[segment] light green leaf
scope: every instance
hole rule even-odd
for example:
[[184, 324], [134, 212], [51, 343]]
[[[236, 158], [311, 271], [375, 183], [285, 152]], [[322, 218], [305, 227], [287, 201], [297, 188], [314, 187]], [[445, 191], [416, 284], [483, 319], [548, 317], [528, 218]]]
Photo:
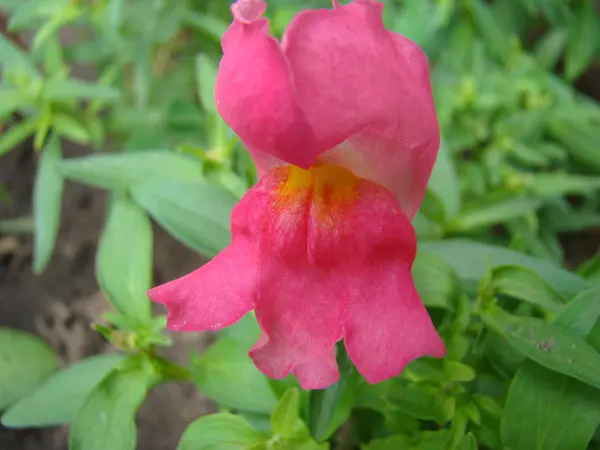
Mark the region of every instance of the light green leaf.
[[420, 253], [416, 259], [412, 269], [413, 278], [417, 289], [425, 305], [429, 307], [435, 307], [450, 310], [455, 310], [454, 298], [456, 294], [456, 284], [457, 278], [451, 266], [443, 260], [427, 253]]
[[118, 100], [121, 94], [118, 90], [112, 87], [93, 83], [73, 78], [74, 79], [50, 79], [44, 88], [44, 98], [48, 101], [68, 101], [82, 99], [109, 100]]
[[6, 38], [4, 34], [0, 34], [0, 66], [5, 70], [6, 68], [13, 69], [20, 69], [26, 71], [28, 75], [35, 77], [39, 76], [39, 73], [32, 62], [30, 61], [28, 56], [19, 48], [16, 45]]
[[220, 339], [201, 356], [193, 359], [191, 365], [192, 378], [202, 393], [218, 403], [227, 407], [253, 412], [270, 414], [277, 405], [277, 399], [269, 384], [268, 380], [254, 365], [247, 353], [247, 348], [241, 347], [235, 340], [225, 337]]
[[193, 422], [185, 431], [176, 450], [250, 450], [266, 442], [267, 438], [260, 433], [251, 428], [249, 424], [241, 417], [230, 414], [214, 414], [202, 417]]
[[574, 159], [596, 171], [600, 171], [600, 152], [598, 152], [598, 143], [600, 139], [600, 132], [597, 126], [582, 121], [570, 120], [559, 117], [549, 123], [547, 129], [550, 135], [566, 146], [570, 154]]
[[49, 262], [53, 252], [58, 232], [60, 221], [62, 195], [64, 187], [64, 182], [59, 170], [59, 164], [61, 160], [61, 145], [58, 136], [53, 136], [42, 152], [34, 186], [33, 199], [33, 213], [35, 226], [34, 231], [34, 246], [33, 271], [37, 274], [41, 273]]
[[371, 441], [368, 445], [364, 447], [364, 450], [409, 450], [414, 448], [411, 444], [411, 440], [408, 436], [402, 435], [395, 435], [387, 438], [378, 439]]
[[600, 354], [579, 336], [558, 325], [547, 323], [540, 319], [531, 317], [519, 317], [511, 316], [498, 309], [486, 312], [483, 317], [486, 324], [502, 335], [511, 346], [520, 353], [552, 371], [558, 372], [600, 389]]
[[69, 367], [59, 371], [38, 387], [9, 408], [2, 416], [2, 424], [9, 428], [23, 428], [53, 426], [71, 423], [86, 397], [97, 384], [125, 358], [123, 355], [112, 354], [108, 355], [93, 356], [80, 361]]
[[460, 450], [477, 450], [477, 442], [473, 434], [469, 433], [464, 436], [458, 448]]
[[448, 226], [450, 230], [457, 232], [466, 231], [488, 226], [501, 222], [516, 218], [535, 211], [542, 205], [542, 200], [535, 198], [513, 198], [496, 203], [488, 203], [476, 209], [464, 211], [455, 218]]
[[14, 403], [37, 387], [55, 371], [57, 363], [55, 355], [51, 348], [39, 338], [24, 332], [0, 327], [0, 360], [1, 364], [0, 377], [0, 411]]
[[151, 319], [150, 303], [145, 292], [151, 287], [152, 265], [152, 250], [153, 242], [151, 225], [148, 217], [141, 208], [124, 194], [115, 194], [111, 206], [106, 226], [98, 247], [96, 266], [96, 273], [99, 285], [106, 294], [113, 305], [123, 314], [136, 319], [141, 323], [148, 323]]
[[217, 65], [208, 55], [201, 53], [196, 56], [196, 65], [195, 69], [196, 73], [196, 81], [198, 94], [203, 107], [205, 111], [216, 113], [214, 90], [217, 72]]
[[145, 399], [149, 388], [158, 381], [159, 377], [151, 363], [141, 357], [134, 356], [119, 368], [114, 370], [100, 382], [89, 395], [79, 410], [70, 430], [69, 445], [69, 450], [136, 450], [137, 433], [135, 421], [136, 412]]
[[500, 58], [505, 59], [510, 51], [510, 42], [509, 37], [505, 31], [500, 27], [499, 22], [495, 20], [489, 5], [480, 0], [469, 0], [467, 4], [477, 26], [484, 38], [487, 46], [491, 53]]
[[600, 24], [597, 12], [592, 1], [587, 0], [579, 0], [579, 6], [575, 11], [575, 16], [571, 18], [568, 34], [567, 49], [565, 60], [565, 75], [568, 81], [572, 81], [585, 71], [592, 61], [596, 53], [600, 48]]
[[29, 118], [14, 125], [7, 131], [0, 135], [0, 156], [12, 150], [34, 132], [38, 124], [38, 117], [33, 118]]
[[555, 173], [539, 173], [531, 176], [527, 184], [534, 194], [542, 196], [561, 196], [569, 194], [589, 194], [600, 189], [600, 177], [587, 176], [572, 174], [553, 172]]
[[66, 114], [60, 113], [54, 113], [52, 116], [52, 126], [57, 133], [73, 141], [83, 144], [87, 144], [91, 142], [91, 133], [76, 119]]
[[600, 289], [594, 288], [583, 292], [574, 297], [564, 308], [561, 313], [553, 323], [568, 329], [577, 335], [586, 338], [592, 331], [600, 316]]
[[27, 104], [28, 102], [24, 95], [20, 92], [15, 90], [4, 89], [0, 89], [0, 119], [3, 119], [14, 111], [18, 108]]
[[212, 258], [230, 243], [229, 225], [231, 210], [238, 200], [227, 191], [216, 186], [201, 183], [162, 181], [151, 181], [133, 186], [132, 192], [135, 200], [147, 210], [152, 217], [177, 239], [186, 245]]
[[423, 242], [419, 244], [419, 253], [428, 254], [441, 258], [453, 267], [458, 276], [473, 283], [479, 283], [489, 269], [504, 265], [522, 266], [535, 272], [560, 294], [569, 297], [593, 286], [581, 278], [544, 260], [536, 258], [508, 249], [478, 242], [460, 239], [450, 239], [437, 242]]
[[534, 54], [537, 61], [541, 68], [551, 71], [555, 66], [563, 53], [568, 35], [568, 31], [564, 28], [556, 28], [551, 30], [539, 40], [535, 47]]
[[188, 156], [167, 151], [144, 151], [129, 153], [94, 155], [66, 160], [62, 163], [60, 168], [63, 175], [77, 181], [94, 186], [107, 189], [127, 189], [136, 183], [152, 180], [195, 181], [202, 180], [202, 164], [197, 160]]
[[435, 193], [437, 197], [441, 200], [445, 208], [446, 218], [450, 219], [454, 217], [459, 213], [461, 208], [460, 187], [457, 173], [455, 169], [453, 160], [448, 147], [442, 143], [429, 181], [428, 188]]
[[297, 388], [291, 388], [281, 398], [271, 417], [271, 426], [273, 434], [278, 435], [285, 440], [291, 439], [304, 438], [308, 437], [308, 431], [299, 416], [300, 410], [300, 396]]
[[222, 36], [225, 32], [227, 30], [228, 24], [217, 17], [198, 13], [190, 11], [187, 11], [183, 18], [187, 25], [201, 32], [215, 40], [216, 42], [220, 42]]
[[508, 295], [514, 298], [525, 301], [541, 307], [548, 311], [557, 312], [561, 310], [565, 302], [549, 285], [532, 270], [519, 266], [498, 266], [492, 272], [492, 286], [496, 292]]

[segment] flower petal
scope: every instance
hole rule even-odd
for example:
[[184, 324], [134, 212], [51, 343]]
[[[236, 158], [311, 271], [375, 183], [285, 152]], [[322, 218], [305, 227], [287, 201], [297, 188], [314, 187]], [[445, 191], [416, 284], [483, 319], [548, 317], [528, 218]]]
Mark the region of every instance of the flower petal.
[[277, 41], [268, 34], [268, 21], [256, 17], [261, 11], [255, 1], [238, 1], [233, 7], [236, 18], [224, 35], [222, 42], [224, 55], [221, 61], [215, 87], [215, 98], [218, 111], [223, 118], [248, 146], [254, 148], [256, 152], [265, 152], [289, 163], [304, 167], [310, 166], [316, 158], [316, 147], [314, 135], [295, 99], [292, 81], [287, 63]]
[[232, 243], [212, 260], [193, 272], [180, 278], [149, 290], [148, 295], [151, 300], [165, 305], [168, 310], [168, 328], [175, 331], [196, 331], [217, 330], [233, 324], [253, 308], [257, 293], [256, 289], [257, 265], [257, 248], [248, 226], [255, 221], [256, 214], [261, 215], [261, 207], [264, 203], [260, 192], [250, 189], [233, 209], [231, 219]]
[[168, 309], [168, 328], [175, 331], [196, 331], [217, 330], [231, 325], [252, 309], [256, 295], [255, 286], [255, 276], [256, 272], [255, 251], [251, 241], [243, 237], [237, 239], [211, 261], [188, 275], [151, 289], [148, 293], [149, 298], [155, 302], [164, 304]]
[[421, 203], [439, 145], [439, 130], [431, 94], [427, 58], [420, 48], [409, 40], [384, 29], [382, 19], [383, 4], [368, 0], [357, 0], [345, 6], [339, 6], [332, 10], [316, 10], [301, 12], [291, 23], [285, 35], [282, 45], [294, 78], [295, 97], [315, 135], [319, 153], [324, 152], [345, 143], [342, 147], [325, 155], [329, 162], [342, 164], [358, 175], [368, 178], [386, 187], [396, 195], [406, 214], [412, 218]]
[[[358, 275], [352, 279], [351, 294], [344, 316], [345, 344], [349, 356], [365, 379], [373, 384], [398, 375], [409, 362], [421, 356], [444, 357], [445, 348], [416, 290], [412, 277], [411, 268], [416, 252], [416, 237], [408, 219], [396, 208], [389, 208], [386, 212], [380, 211], [385, 202], [383, 198], [373, 209], [371, 215], [363, 216], [367, 220], [379, 222], [383, 233], [379, 236], [374, 234], [370, 237], [381, 241], [378, 246], [374, 240], [368, 257], [364, 260]], [[389, 239], [381, 240], [386, 234]]]

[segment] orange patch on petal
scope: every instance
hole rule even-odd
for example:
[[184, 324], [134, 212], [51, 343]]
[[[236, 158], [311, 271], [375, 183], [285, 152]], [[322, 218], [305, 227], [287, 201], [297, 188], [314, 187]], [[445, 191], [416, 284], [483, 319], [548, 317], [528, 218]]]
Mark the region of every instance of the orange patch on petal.
[[275, 169], [280, 171], [281, 183], [276, 193], [277, 197], [276, 203], [283, 214], [286, 210], [293, 211], [302, 206], [308, 207], [309, 214], [318, 224], [329, 228], [341, 225], [340, 221], [354, 204], [357, 197], [358, 186], [360, 179], [347, 169], [332, 165], [317, 165], [305, 170], [295, 166], [286, 166]]

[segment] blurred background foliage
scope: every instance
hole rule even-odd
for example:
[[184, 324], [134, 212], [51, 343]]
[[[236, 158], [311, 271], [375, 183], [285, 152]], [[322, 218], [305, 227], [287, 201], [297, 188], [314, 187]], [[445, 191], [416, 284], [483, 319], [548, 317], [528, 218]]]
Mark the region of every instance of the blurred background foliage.
[[[352, 415], [355, 427], [350, 441], [365, 443], [380, 437], [366, 449], [443, 448], [440, 439], [462, 449], [487, 448], [549, 448], [585, 448], [595, 431], [593, 445], [600, 446], [600, 407], [585, 401], [597, 397], [600, 339], [598, 291], [584, 292], [600, 280], [600, 255], [597, 251], [600, 226], [600, 139], [599, 77], [600, 27], [596, 3], [588, 0], [385, 0], [385, 26], [418, 42], [429, 55], [433, 87], [443, 142], [424, 204], [414, 223], [422, 244], [413, 273], [417, 286], [450, 350], [446, 361], [416, 361], [400, 378], [372, 387], [361, 382], [341, 353], [342, 382], [325, 391], [310, 394], [287, 391], [294, 381], [268, 382], [249, 361], [245, 352], [257, 331], [251, 316], [221, 334], [216, 344], [200, 357], [193, 358], [190, 371], [200, 390], [227, 410], [236, 410], [260, 432], [271, 429], [283, 436], [307, 435], [305, 427], [296, 428], [299, 413], [316, 440], [327, 440]], [[96, 428], [87, 436], [98, 403], [81, 406], [85, 396], [104, 376], [103, 389], [130, 392], [129, 385], [143, 386], [126, 405], [131, 416], [156, 380], [186, 377], [155, 355], [155, 347], [168, 344], [163, 317], [153, 317], [145, 292], [152, 284], [152, 219], [187, 246], [211, 258], [229, 243], [229, 212], [236, 201], [257, 179], [249, 154], [215, 112], [213, 89], [220, 53], [220, 38], [230, 22], [229, 2], [217, 0], [0, 0], [0, 122], [0, 157], [26, 141], [40, 156], [35, 184], [32, 216], [0, 221], [0, 233], [31, 231], [34, 236], [33, 269], [39, 273], [49, 264], [58, 230], [64, 181], [70, 179], [111, 192], [105, 228], [97, 249], [96, 272], [99, 285], [115, 310], [96, 329], [122, 351], [140, 351], [116, 372], [117, 359], [80, 362], [100, 368], [74, 403], [66, 402], [59, 419], [39, 414], [39, 392], [18, 402], [1, 417], [5, 426], [38, 426], [72, 422], [72, 448], [93, 449], [92, 441], [108, 430]], [[254, 443], [264, 439], [238, 418], [218, 415], [189, 427], [179, 448], [195, 448], [209, 429], [236, 429]], [[326, 0], [269, 0], [272, 33], [279, 37], [295, 13], [309, 7], [329, 7]], [[56, 369], [46, 347], [39, 347], [40, 377], [23, 381], [19, 392], [0, 400], [0, 410], [16, 401]], [[43, 394], [56, 396], [78, 370], [77, 365], [58, 373]], [[519, 434], [538, 410], [540, 423], [557, 435]], [[575, 235], [585, 245], [584, 255], [566, 255], [565, 237]], [[91, 155], [66, 159], [63, 147], [67, 141], [85, 146]], [[584, 367], [564, 362], [573, 341], [586, 351], [572, 358], [590, 363]], [[590, 420], [562, 435], [560, 425], [584, 414]], [[547, 409], [544, 398], [563, 399], [561, 408]], [[9, 203], [12, 195], [0, 186], [0, 201]], [[578, 276], [558, 268], [563, 264], [578, 272]], [[99, 403], [97, 389], [89, 396]]]

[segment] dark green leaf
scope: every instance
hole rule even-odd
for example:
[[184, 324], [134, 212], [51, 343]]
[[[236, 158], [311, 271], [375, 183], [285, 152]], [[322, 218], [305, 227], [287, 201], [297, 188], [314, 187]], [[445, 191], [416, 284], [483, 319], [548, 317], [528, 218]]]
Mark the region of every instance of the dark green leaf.
[[451, 239], [439, 242], [424, 242], [419, 244], [419, 252], [432, 255], [441, 258], [453, 267], [459, 277], [472, 282], [479, 282], [484, 276], [487, 270], [503, 265], [513, 265], [525, 267], [535, 272], [560, 294], [569, 297], [581, 291], [591, 287], [591, 284], [579, 277], [544, 260], [532, 257], [509, 249], [473, 241], [457, 239]]
[[62, 197], [64, 182], [59, 170], [59, 164], [61, 160], [61, 145], [58, 136], [53, 136], [42, 152], [36, 176], [33, 195], [33, 213], [35, 225], [34, 234], [34, 244], [33, 271], [39, 274], [44, 270], [51, 258], [59, 229]]
[[67, 177], [86, 184], [107, 189], [129, 189], [133, 184], [150, 180], [197, 181], [202, 179], [202, 164], [197, 160], [184, 155], [166, 151], [139, 151], [141, 152], [106, 155], [95, 155], [65, 160], [61, 165], [61, 172]]
[[178, 240], [192, 248], [203, 253], [212, 258], [230, 243], [229, 223], [231, 211], [237, 200], [232, 194], [218, 187], [197, 182], [150, 181], [133, 186], [132, 192], [135, 200], [147, 210], [153, 218]]
[[540, 67], [546, 70], [552, 70], [555, 66], [563, 53], [568, 35], [568, 31], [563, 28], [558, 28], [550, 31], [537, 43], [534, 51], [535, 57]]
[[492, 286], [497, 292], [508, 295], [514, 298], [525, 301], [541, 307], [552, 312], [557, 312], [561, 310], [565, 302], [543, 279], [532, 270], [519, 266], [498, 266], [492, 272]]
[[2, 424], [9, 428], [23, 428], [53, 426], [71, 423], [86, 397], [97, 384], [124, 359], [124, 355], [113, 354], [90, 357], [80, 361], [70, 367], [60, 370], [37, 388], [9, 408], [2, 416]]
[[460, 450], [477, 450], [477, 442], [474, 436], [470, 433], [469, 433], [465, 435], [458, 448]]
[[268, 440], [260, 433], [251, 428], [249, 424], [241, 417], [230, 414], [212, 414], [198, 419], [189, 426], [184, 433], [176, 450], [249, 450], [264, 443]]
[[592, 1], [586, 0], [580, 0], [575, 16], [571, 18], [568, 34], [567, 51], [565, 61], [565, 76], [570, 82], [580, 75], [591, 63], [596, 52], [600, 47], [600, 25], [597, 12]]
[[151, 286], [152, 254], [153, 241], [151, 225], [148, 217], [141, 208], [124, 194], [115, 194], [110, 209], [108, 220], [97, 250], [96, 271], [98, 282], [102, 290], [107, 294], [110, 301], [122, 314], [136, 319], [141, 323], [148, 323], [151, 319], [150, 303], [145, 293]]
[[409, 450], [413, 448], [411, 444], [411, 440], [408, 436], [402, 435], [397, 435], [389, 437], [371, 441], [368, 445], [364, 447], [364, 450]]
[[448, 396], [435, 386], [423, 383], [414, 383], [404, 386], [399, 386], [392, 390], [387, 394], [386, 399], [394, 406], [414, 417], [423, 420], [434, 420], [440, 425], [448, 422], [455, 415], [455, 399]]
[[148, 390], [158, 381], [159, 377], [155, 369], [149, 362], [141, 357], [134, 356], [119, 368], [114, 370], [102, 380], [87, 397], [71, 426], [69, 441], [69, 450], [136, 450], [137, 433], [135, 421], [136, 412], [146, 397]]
[[503, 443], [509, 448], [516, 450], [546, 449], [551, 450], [565, 449], [574, 450], [585, 450], [600, 420], [600, 391], [562, 375], [548, 370], [532, 361], [527, 361], [518, 372], [511, 385], [502, 422], [501, 434]]
[[473, 18], [484, 38], [487, 46], [491, 52], [497, 57], [504, 59], [509, 54], [510, 48], [509, 36], [501, 28], [498, 21], [494, 19], [493, 13], [487, 4], [480, 0], [468, 0], [468, 5]]
[[55, 355], [51, 348], [36, 336], [23, 332], [0, 327], [0, 411], [17, 401], [37, 387], [55, 371], [57, 363]]
[[600, 152], [597, 151], [597, 144], [600, 138], [600, 133], [598, 127], [582, 121], [572, 120], [567, 120], [559, 118], [550, 122], [548, 126], [548, 130], [551, 135], [566, 146], [573, 158], [583, 164], [587, 165], [596, 171], [600, 171]]
[[260, 413], [270, 414], [278, 403], [274, 393], [269, 384], [268, 380], [254, 365], [247, 353], [247, 348], [241, 347], [235, 340], [225, 337], [220, 339], [201, 356], [193, 359], [190, 370], [194, 381], [203, 394], [214, 400], [218, 403], [227, 407]]
[[529, 317], [520, 317], [510, 316], [497, 309], [492, 312], [486, 313], [484, 317], [486, 323], [500, 333], [514, 349], [548, 369], [558, 372], [600, 389], [600, 354], [576, 334], [558, 325], [547, 323], [540, 319]]

